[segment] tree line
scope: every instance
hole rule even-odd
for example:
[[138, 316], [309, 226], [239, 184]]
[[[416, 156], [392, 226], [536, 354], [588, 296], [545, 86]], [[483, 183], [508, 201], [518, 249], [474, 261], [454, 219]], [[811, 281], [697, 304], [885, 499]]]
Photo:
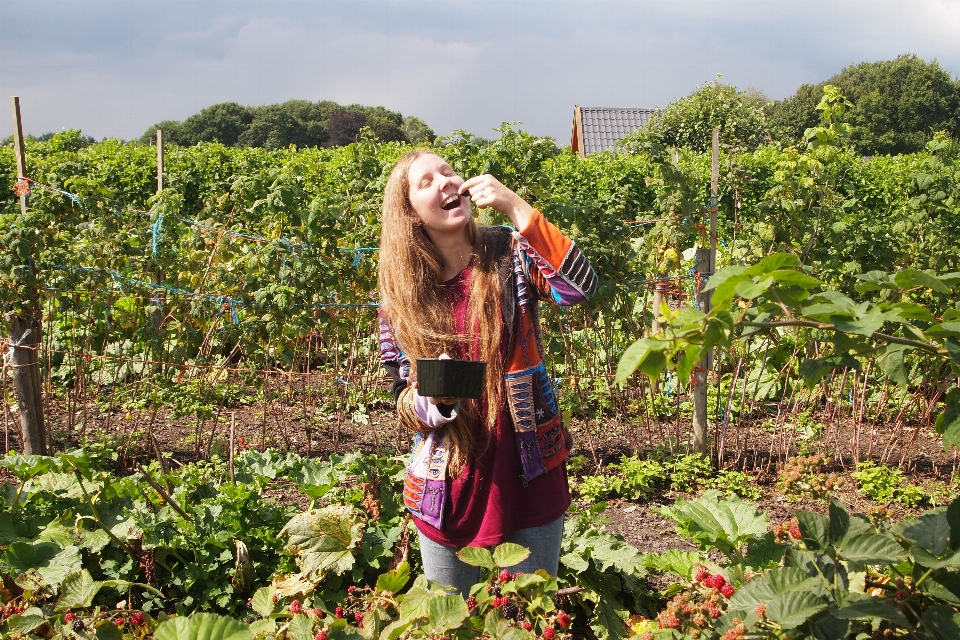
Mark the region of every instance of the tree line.
[[415, 144], [425, 141], [433, 141], [436, 133], [422, 120], [414, 116], [406, 116], [381, 106], [367, 106], [356, 104], [344, 106], [328, 100], [313, 102], [305, 100], [291, 100], [284, 103], [251, 107], [232, 102], [219, 103], [206, 108], [182, 121], [164, 120], [147, 129], [139, 140], [146, 145], [156, 140], [156, 129], [163, 129], [166, 141], [183, 146], [190, 146], [202, 142], [219, 142], [226, 145], [280, 149], [294, 144], [297, 148], [342, 146], [359, 140], [361, 128], [367, 127], [382, 141], [395, 141]]
[[710, 148], [712, 128], [720, 126], [722, 146], [732, 151], [749, 151], [769, 143], [799, 146], [804, 140], [805, 132], [817, 126], [821, 118], [817, 108], [827, 85], [836, 86], [852, 105], [844, 119], [852, 128], [850, 143], [855, 151], [863, 156], [907, 154], [922, 151], [938, 130], [960, 139], [960, 79], [955, 79], [935, 61], [927, 62], [917, 56], [908, 54], [889, 61], [866, 62], [846, 67], [839, 73], [821, 83], [801, 85], [793, 95], [782, 100], [772, 101], [755, 89], [740, 90], [716, 79], [654, 113], [646, 127], [630, 135], [625, 143], [628, 150], [650, 142], [667, 147], [686, 148], [702, 152]]

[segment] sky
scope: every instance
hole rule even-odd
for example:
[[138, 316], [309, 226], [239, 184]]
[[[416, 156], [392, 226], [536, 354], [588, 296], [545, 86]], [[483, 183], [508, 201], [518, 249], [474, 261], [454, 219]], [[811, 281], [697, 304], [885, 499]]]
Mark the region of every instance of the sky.
[[[19, 96], [25, 135], [77, 128], [94, 137], [136, 138], [161, 119], [181, 120], [214, 103], [232, 101], [251, 106], [301, 99], [377, 105], [424, 119], [440, 136], [459, 129], [490, 138], [501, 122], [521, 122], [524, 129], [569, 145], [573, 106], [661, 108], [717, 77], [742, 89], [755, 88], [772, 100], [791, 96], [800, 84], [821, 82], [853, 63], [892, 59], [907, 52], [937, 62], [955, 78], [960, 78], [960, 0], [403, 0], [0, 0], [0, 95]], [[0, 138], [12, 134], [11, 117], [1, 116]]]

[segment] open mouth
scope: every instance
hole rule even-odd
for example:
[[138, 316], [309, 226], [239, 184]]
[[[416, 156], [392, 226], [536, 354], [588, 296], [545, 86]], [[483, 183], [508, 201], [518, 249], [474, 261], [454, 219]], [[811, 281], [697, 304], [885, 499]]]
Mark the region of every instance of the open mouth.
[[446, 210], [451, 210], [459, 206], [461, 201], [461, 196], [458, 194], [449, 197], [444, 200], [441, 205], [441, 209]]

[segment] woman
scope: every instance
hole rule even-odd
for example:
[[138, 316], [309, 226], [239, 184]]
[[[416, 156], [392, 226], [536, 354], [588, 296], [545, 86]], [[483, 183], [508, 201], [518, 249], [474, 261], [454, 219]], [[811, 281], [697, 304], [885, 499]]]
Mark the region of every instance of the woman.
[[[463, 181], [439, 155], [422, 149], [403, 156], [392, 170], [384, 194], [379, 280], [382, 303], [380, 322], [381, 359], [391, 376], [401, 423], [418, 433], [405, 482], [404, 501], [418, 529], [425, 573], [431, 579], [456, 587], [464, 596], [479, 579], [479, 570], [460, 562], [455, 551], [465, 546], [492, 546], [510, 540], [531, 549], [531, 555], [514, 570], [528, 572], [543, 568], [556, 576], [565, 511], [571, 503], [564, 462], [572, 441], [561, 419], [545, 365], [536, 305], [541, 298], [566, 306], [586, 300], [596, 289], [597, 276], [577, 246], [520, 197], [489, 174]], [[487, 361], [484, 399], [480, 400], [423, 398], [417, 393], [415, 359], [442, 356]], [[514, 227], [479, 227], [471, 216], [470, 199], [480, 208], [490, 207], [509, 218]]]

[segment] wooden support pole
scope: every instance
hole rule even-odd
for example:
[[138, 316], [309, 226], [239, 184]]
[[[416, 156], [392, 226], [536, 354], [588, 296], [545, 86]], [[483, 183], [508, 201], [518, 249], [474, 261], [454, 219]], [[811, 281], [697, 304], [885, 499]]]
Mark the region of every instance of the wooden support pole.
[[[162, 338], [161, 333], [164, 317], [165, 295], [158, 289], [153, 292], [154, 303], [157, 307], [150, 318], [154, 331], [154, 351], [156, 355], [155, 359], [159, 361], [163, 360], [162, 353]], [[157, 192], [158, 194], [164, 189], [165, 155], [165, 148], [163, 130], [158, 128], [156, 132], [157, 152]], [[164, 272], [157, 266], [154, 273], [154, 283], [162, 284], [164, 280]], [[153, 366], [154, 373], [159, 373], [163, 366], [158, 364]]]
[[165, 170], [164, 163], [164, 138], [162, 129], [157, 129], [157, 191], [159, 192], [163, 190], [163, 175]]
[[[717, 219], [716, 204], [718, 195], [719, 179], [719, 128], [714, 127], [713, 131], [712, 150], [711, 195], [709, 210], [710, 220], [709, 235], [710, 248], [700, 247], [696, 251], [697, 293], [697, 301], [702, 312], [709, 313], [711, 308], [712, 296], [710, 292], [699, 292], [716, 267], [716, 233]], [[708, 454], [707, 435], [708, 431], [707, 408], [707, 395], [708, 373], [713, 365], [712, 353], [707, 353], [698, 364], [692, 376], [694, 413], [693, 418], [693, 451], [704, 455]], [[718, 452], [718, 460], [722, 459], [722, 452]]]
[[[42, 381], [39, 364], [39, 350], [42, 335], [41, 314], [38, 290], [31, 284], [24, 293], [20, 311], [7, 313], [5, 318], [10, 328], [9, 345], [14, 385], [20, 416], [23, 453], [47, 455], [47, 440], [43, 412]], [[11, 105], [13, 125], [13, 143], [18, 181], [22, 183], [28, 177], [19, 98], [11, 95]], [[29, 193], [23, 193], [20, 198], [21, 217], [26, 219]]]

